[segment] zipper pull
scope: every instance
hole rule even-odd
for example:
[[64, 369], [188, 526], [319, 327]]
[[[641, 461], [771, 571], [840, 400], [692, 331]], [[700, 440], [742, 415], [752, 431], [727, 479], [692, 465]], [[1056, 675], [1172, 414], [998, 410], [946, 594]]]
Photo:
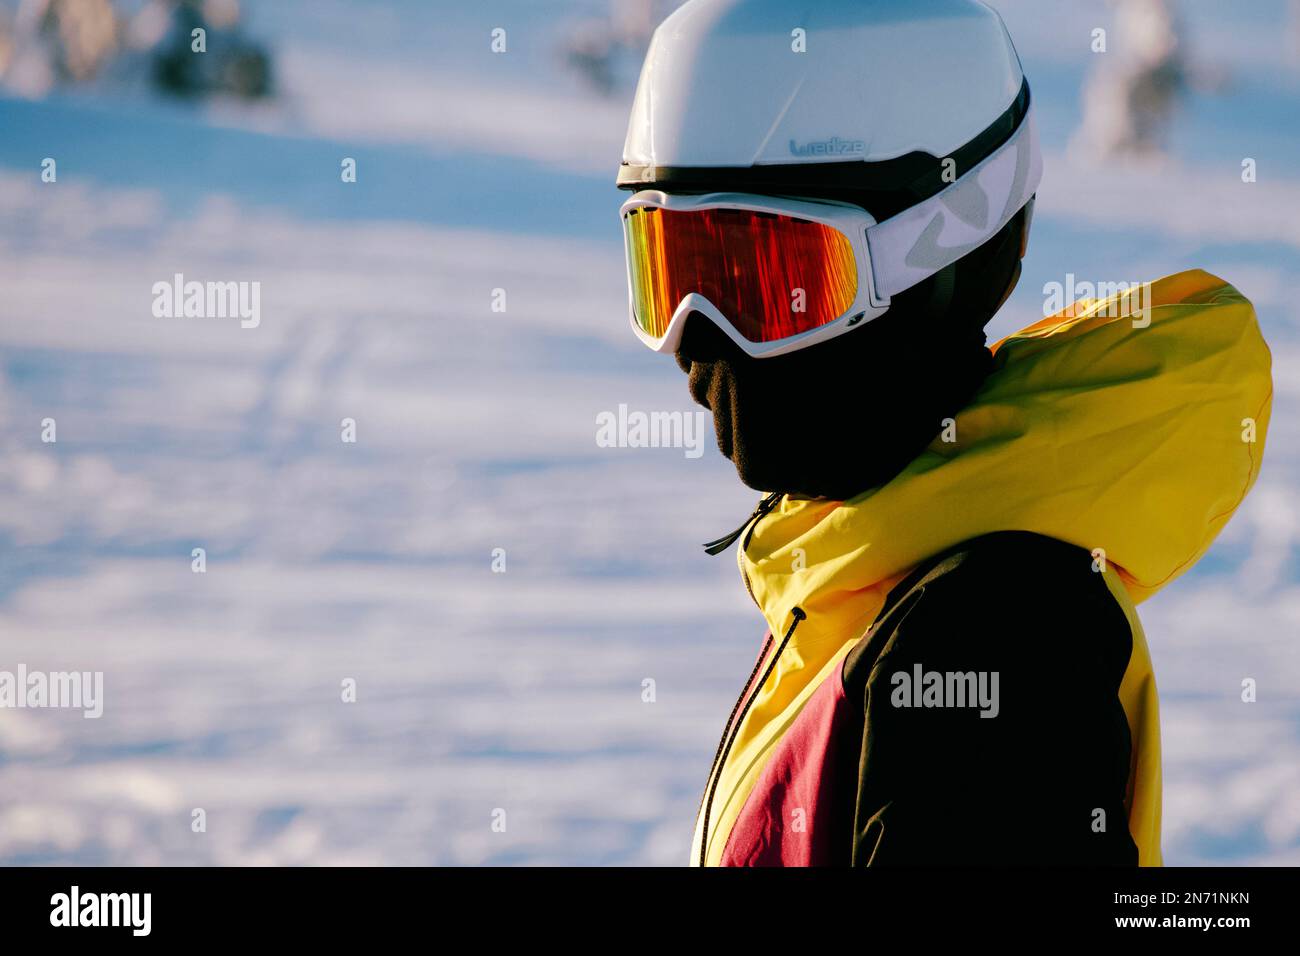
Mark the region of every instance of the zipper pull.
[[705, 552], [710, 555], [716, 555], [725, 551], [743, 534], [750, 524], [771, 510], [781, 498], [783, 493], [779, 492], [774, 492], [769, 494], [762, 499], [753, 513], [746, 519], [742, 525], [730, 533], [703, 545]]

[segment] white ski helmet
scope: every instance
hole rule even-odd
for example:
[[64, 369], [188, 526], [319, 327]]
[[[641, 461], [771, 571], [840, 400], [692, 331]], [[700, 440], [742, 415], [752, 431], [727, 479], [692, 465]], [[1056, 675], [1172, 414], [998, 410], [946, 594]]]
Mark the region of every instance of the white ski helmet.
[[1029, 88], [1000, 15], [978, 0], [690, 0], [665, 19], [654, 33], [638, 83], [618, 177], [619, 188], [691, 193], [721, 190], [851, 201], [865, 208], [878, 224], [867, 232], [876, 290], [883, 301], [944, 269], [998, 234], [1023, 209], [1022, 230], [1027, 233], [1031, 201], [1041, 176], [1041, 160], [1029, 108]]

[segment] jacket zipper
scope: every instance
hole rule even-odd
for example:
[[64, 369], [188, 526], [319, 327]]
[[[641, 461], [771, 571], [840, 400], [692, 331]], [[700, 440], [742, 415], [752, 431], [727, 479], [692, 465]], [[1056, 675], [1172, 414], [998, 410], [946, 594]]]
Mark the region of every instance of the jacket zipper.
[[[773, 492], [764, 497], [753, 512], [742, 525], [730, 533], [703, 545], [707, 554], [716, 555], [728, 549], [756, 520], [770, 511], [780, 499], [783, 493], [779, 492]], [[748, 545], [748, 537], [743, 546]]]
[[707, 849], [709, 838], [708, 828], [712, 805], [725, 763], [744, 719], [770, 676], [799, 623], [807, 616], [803, 609], [797, 606], [791, 609], [793, 619], [786, 633], [763, 674], [737, 716], [736, 712], [745, 696], [772, 640], [770, 635], [753, 673], [732, 710], [733, 724], [730, 718], [724, 730], [706, 788], [706, 795], [702, 807], [701, 838], [699, 861], [701, 867], [706, 865]]

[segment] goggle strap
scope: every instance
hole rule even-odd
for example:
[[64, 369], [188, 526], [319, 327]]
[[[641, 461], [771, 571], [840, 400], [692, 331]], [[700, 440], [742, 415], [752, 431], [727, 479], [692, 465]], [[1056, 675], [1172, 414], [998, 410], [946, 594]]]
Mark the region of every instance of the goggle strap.
[[1042, 161], [1031, 109], [1013, 135], [997, 150], [936, 195], [866, 230], [876, 295], [884, 302], [968, 254], [999, 232], [1036, 192], [1042, 175]]

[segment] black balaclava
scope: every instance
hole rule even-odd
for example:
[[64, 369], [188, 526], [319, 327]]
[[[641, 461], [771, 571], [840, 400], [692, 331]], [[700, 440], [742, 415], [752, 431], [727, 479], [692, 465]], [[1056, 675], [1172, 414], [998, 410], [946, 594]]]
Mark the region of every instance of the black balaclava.
[[676, 357], [688, 377], [692, 398], [712, 412], [719, 448], [735, 465], [742, 481], [755, 490], [843, 500], [890, 481], [941, 431], [943, 419], [954, 415], [971, 399], [993, 367], [983, 330], [1018, 281], [1030, 210], [1027, 206], [985, 244], [916, 286], [894, 297], [886, 315], [820, 344], [777, 357], [754, 359], [745, 355], [718, 327], [700, 315], [689, 316]]

